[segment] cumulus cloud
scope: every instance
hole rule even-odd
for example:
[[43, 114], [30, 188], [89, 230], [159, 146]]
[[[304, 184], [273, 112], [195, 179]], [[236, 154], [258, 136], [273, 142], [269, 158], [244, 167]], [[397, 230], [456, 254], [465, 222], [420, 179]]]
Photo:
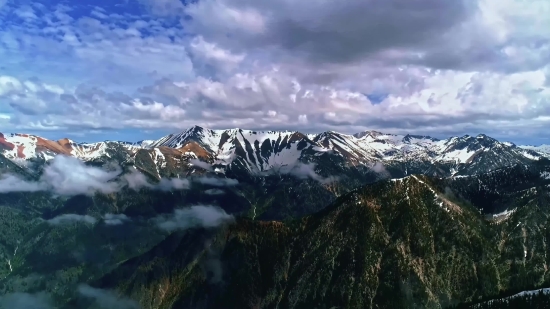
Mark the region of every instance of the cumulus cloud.
[[81, 222], [90, 224], [94, 224], [98, 221], [93, 217], [88, 215], [68, 214], [63, 214], [48, 220], [47, 221], [49, 224], [56, 225], [73, 224], [71, 223]]
[[171, 232], [180, 229], [186, 229], [200, 226], [201, 227], [215, 227], [227, 222], [230, 222], [234, 219], [232, 215], [227, 214], [224, 210], [218, 207], [198, 205], [199, 206], [193, 206], [189, 208], [180, 209], [176, 209], [173, 214], [160, 216], [154, 219], [156, 222], [159, 228]]
[[193, 178], [193, 181], [198, 182], [202, 184], [219, 187], [232, 186], [238, 185], [238, 183], [239, 183], [237, 179], [227, 178], [222, 178], [203, 176], [205, 177], [201, 177]]
[[98, 306], [103, 309], [111, 308], [128, 309], [139, 309], [140, 305], [136, 301], [126, 298], [120, 296], [111, 291], [95, 288], [85, 284], [83, 284], [78, 287], [78, 291], [81, 296], [86, 298], [93, 299]]
[[125, 222], [130, 221], [130, 218], [128, 217], [124, 214], [116, 214], [108, 213], [104, 215], [104, 223], [107, 225], [121, 225]]
[[[437, 1], [378, 0], [306, 1], [201, 0], [185, 4], [177, 0], [140, 0], [141, 15], [122, 15], [103, 10], [77, 14], [57, 6], [31, 11], [23, 5], [17, 5], [17, 22], [4, 21], [0, 44], [6, 76], [0, 78], [0, 100], [6, 102], [6, 114], [0, 114], [0, 131], [9, 129], [72, 132], [86, 129], [105, 130], [125, 128], [179, 130], [196, 124], [211, 128], [288, 129], [312, 132], [331, 130], [352, 133], [372, 129], [393, 133], [416, 133], [446, 137], [450, 135], [486, 133], [497, 138], [516, 139], [522, 136], [544, 139], [543, 129], [550, 125], [550, 40], [550, 15], [546, 0], [478, 0]], [[20, 64], [45, 59], [32, 68]]]
[[54, 307], [50, 297], [44, 293], [38, 293], [34, 294], [24, 293], [16, 292], [18, 293], [11, 293], [0, 296], [0, 308], [19, 309], [53, 309]]

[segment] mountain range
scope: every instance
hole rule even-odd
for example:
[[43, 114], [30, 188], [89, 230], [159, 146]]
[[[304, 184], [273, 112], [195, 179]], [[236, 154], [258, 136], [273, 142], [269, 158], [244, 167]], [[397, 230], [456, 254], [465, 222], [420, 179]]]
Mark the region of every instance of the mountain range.
[[342, 167], [374, 167], [378, 162], [390, 168], [401, 169], [405, 175], [420, 172], [424, 174], [447, 176], [484, 172], [503, 166], [537, 160], [542, 157], [550, 157], [550, 148], [546, 146], [518, 146], [509, 142], [502, 142], [482, 134], [475, 137], [468, 135], [441, 140], [427, 136], [386, 134], [375, 131], [366, 131], [352, 135], [331, 131], [318, 134], [304, 134], [293, 131], [255, 131], [238, 129], [212, 130], [195, 126], [180, 133], [167, 135], [157, 140], [146, 140], [135, 143], [111, 141], [92, 143], [78, 143], [68, 139], [53, 141], [38, 136], [23, 134], [0, 134], [0, 153], [10, 160], [28, 160], [37, 159], [48, 160], [59, 154], [74, 156], [83, 160], [90, 161], [109, 156], [112, 151], [125, 151], [133, 159], [146, 153], [151, 157], [150, 161], [158, 168], [155, 176], [160, 177], [163, 169], [177, 161], [192, 159], [199, 159], [211, 165], [215, 172], [224, 173], [233, 170], [246, 171], [252, 175], [294, 168], [298, 163], [321, 163], [326, 157], [338, 160]]
[[[467, 306], [531, 289], [550, 287], [548, 247], [550, 219], [550, 152], [546, 146], [519, 146], [483, 135], [455, 137], [441, 140], [427, 136], [383, 134], [372, 130], [350, 135], [330, 131], [314, 135], [288, 131], [212, 130], [196, 126], [177, 134], [135, 143], [115, 141], [80, 143], [67, 139], [53, 141], [29, 134], [0, 134], [0, 257], [7, 262], [0, 265], [0, 291], [6, 295], [34, 300], [53, 308], [444, 308], [461, 304]], [[0, 296], [0, 309], [7, 302]]]

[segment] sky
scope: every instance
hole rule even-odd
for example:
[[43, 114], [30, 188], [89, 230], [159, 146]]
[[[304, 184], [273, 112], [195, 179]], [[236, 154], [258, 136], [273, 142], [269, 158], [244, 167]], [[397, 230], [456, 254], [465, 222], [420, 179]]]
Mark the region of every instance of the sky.
[[550, 2], [546, 0], [302, 0], [189, 0], [87, 0], [71, 1], [49, 0], [0, 0], [0, 132], [30, 133], [53, 139], [67, 137], [79, 141], [155, 139], [197, 125], [213, 129], [295, 130], [310, 134], [330, 130], [349, 133], [371, 130], [400, 134], [420, 134], [443, 138], [458, 135], [483, 133], [496, 138], [523, 144], [550, 144]]

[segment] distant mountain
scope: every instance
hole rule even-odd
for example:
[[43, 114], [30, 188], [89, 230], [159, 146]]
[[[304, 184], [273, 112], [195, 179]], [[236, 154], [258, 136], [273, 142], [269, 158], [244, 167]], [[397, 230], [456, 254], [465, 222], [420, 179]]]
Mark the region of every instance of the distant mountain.
[[220, 173], [228, 172], [258, 174], [288, 169], [300, 163], [314, 163], [320, 166], [318, 172], [325, 176], [335, 170], [332, 166], [323, 172], [323, 167], [330, 161], [337, 165], [340, 170], [360, 166], [369, 168], [380, 162], [392, 175], [401, 176], [417, 173], [441, 176], [482, 173], [501, 167], [530, 162], [545, 157], [550, 157], [550, 153], [543, 147], [517, 146], [511, 143], [498, 141], [485, 135], [456, 137], [440, 140], [427, 136], [386, 134], [374, 131], [367, 131], [351, 135], [331, 131], [318, 134], [306, 134], [290, 131], [255, 131], [238, 129], [220, 130], [212, 130], [196, 126], [177, 134], [171, 134], [154, 141], [144, 141], [132, 143], [110, 141], [95, 143], [79, 143], [66, 139], [51, 141], [37, 136], [21, 134], [0, 134], [0, 153], [12, 160], [25, 160], [42, 159], [47, 161], [57, 154], [71, 155], [87, 161], [113, 157], [113, 152], [124, 152], [130, 161], [138, 157], [155, 166], [157, 177], [172, 173], [167, 168], [171, 165], [187, 162], [191, 159], [199, 159], [212, 165], [214, 170]]

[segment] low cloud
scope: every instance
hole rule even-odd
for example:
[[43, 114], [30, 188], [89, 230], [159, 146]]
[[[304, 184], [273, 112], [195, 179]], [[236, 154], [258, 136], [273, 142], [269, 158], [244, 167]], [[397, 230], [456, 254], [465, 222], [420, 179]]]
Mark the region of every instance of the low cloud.
[[30, 293], [12, 293], [0, 296], [0, 308], [13, 309], [53, 309], [52, 301], [48, 295], [44, 293], [28, 294]]
[[148, 182], [146, 176], [133, 167], [130, 172], [124, 175], [123, 178], [126, 182], [129, 188], [136, 191], [141, 189], [142, 188], [151, 188], [154, 186]]
[[143, 188], [147, 188], [153, 190], [159, 190], [164, 191], [177, 190], [190, 189], [190, 183], [188, 179], [182, 178], [161, 178], [158, 184], [153, 184], [148, 182], [147, 178], [144, 174], [133, 168], [129, 173], [124, 175], [123, 178], [127, 184], [130, 189], [137, 191]]
[[230, 186], [234, 186], [239, 184], [238, 180], [230, 178], [226, 178], [206, 177], [200, 177], [193, 179], [193, 180], [202, 184], [220, 187]]
[[73, 157], [57, 155], [45, 169], [40, 181], [45, 183], [52, 188], [53, 192], [62, 195], [92, 194], [95, 192], [99, 192], [107, 194], [118, 191], [120, 188], [118, 183], [112, 181], [122, 172], [118, 168], [114, 171], [109, 171], [96, 167], [87, 166], [85, 163], [78, 159]]
[[19, 178], [13, 175], [8, 174], [6, 175], [0, 175], [0, 193], [15, 192], [34, 192], [43, 190], [46, 188], [43, 183], [35, 182], [29, 182]]
[[203, 192], [209, 195], [221, 195], [225, 193], [226, 192], [220, 189], [208, 189]]
[[198, 159], [190, 159], [189, 162], [193, 165], [204, 169], [208, 171], [212, 171], [213, 169], [211, 164], [205, 162]]
[[140, 305], [136, 301], [126, 298], [121, 297], [111, 291], [95, 288], [85, 284], [83, 284], [78, 287], [78, 291], [81, 296], [92, 299], [100, 308], [105, 309], [117, 308], [118, 309], [139, 309]]
[[158, 228], [171, 232], [180, 229], [186, 229], [199, 226], [204, 227], [215, 227], [227, 222], [231, 222], [234, 218], [233, 216], [228, 214], [221, 208], [213, 206], [196, 205], [189, 208], [177, 209], [170, 215], [165, 215], [155, 218]]
[[162, 178], [157, 186], [155, 186], [156, 189], [164, 191], [169, 191], [174, 189], [178, 190], [189, 189], [190, 187], [190, 183], [188, 179], [182, 178]]
[[125, 222], [130, 221], [130, 217], [129, 219], [125, 214], [116, 214], [107, 213], [104, 217], [104, 223], [107, 225], [121, 225]]
[[277, 172], [281, 174], [288, 174], [296, 177], [300, 179], [306, 179], [310, 178], [323, 184], [328, 184], [336, 181], [339, 179], [336, 177], [323, 177], [315, 172], [316, 163], [303, 163], [299, 162], [294, 165], [281, 167]]
[[383, 163], [379, 162], [375, 162], [373, 166], [372, 165], [371, 170], [383, 177], [386, 178], [391, 177], [391, 175], [386, 169]]
[[92, 224], [94, 224], [98, 221], [93, 217], [88, 215], [68, 214], [64, 214], [51, 219], [47, 220], [47, 222], [53, 225], [58, 225], [69, 224], [77, 222], [82, 222]]
[[13, 192], [25, 192], [48, 191], [55, 194], [68, 196], [82, 194], [90, 195], [96, 192], [108, 194], [118, 191], [120, 187], [119, 183], [112, 181], [121, 173], [120, 169], [110, 171], [96, 167], [87, 166], [84, 162], [76, 158], [62, 155], [58, 155], [45, 167], [43, 173], [38, 181], [34, 182], [24, 180], [14, 175], [5, 175], [0, 178], [0, 193]]

